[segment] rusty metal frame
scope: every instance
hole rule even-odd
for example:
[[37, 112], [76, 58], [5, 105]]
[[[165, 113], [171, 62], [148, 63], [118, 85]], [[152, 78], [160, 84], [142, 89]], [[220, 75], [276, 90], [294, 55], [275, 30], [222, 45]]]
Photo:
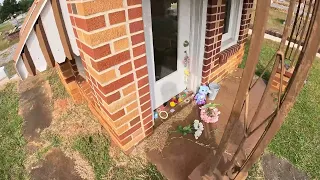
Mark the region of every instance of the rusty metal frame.
[[[319, 11], [320, 1], [315, 1], [315, 5], [312, 11], [312, 16], [306, 36], [304, 45], [298, 59], [295, 69], [286, 89], [283, 89], [284, 74], [286, 70], [285, 63], [286, 56], [295, 31], [296, 35], [301, 33], [299, 44], [301, 44], [301, 40], [306, 30], [306, 23], [308, 23], [308, 17], [304, 22], [304, 27], [300, 32], [301, 20], [297, 28], [298, 15], [300, 8], [297, 8], [294, 24], [291, 28], [291, 24], [294, 12], [296, 1], [291, 0], [281, 43], [277, 52], [267, 65], [266, 69], [271, 65], [273, 60], [275, 60], [270, 78], [262, 96], [261, 100], [251, 121], [248, 120], [249, 92], [256, 83], [252, 80], [258, 60], [264, 36], [265, 26], [269, 9], [264, 7], [270, 7], [270, 1], [257, 1], [256, 15], [251, 42], [249, 49], [248, 60], [245, 67], [233, 107], [223, 135], [218, 148], [215, 153], [214, 160], [210, 167], [209, 175], [213, 175], [216, 171], [219, 163], [227, 147], [229, 139], [233, 130], [235, 124], [239, 119], [243, 108], [245, 112], [244, 123], [244, 135], [235, 153], [232, 158], [228, 163], [227, 168], [223, 169], [221, 173], [224, 176], [227, 172], [230, 176], [232, 168], [237, 166], [235, 160], [240, 151], [243, 147], [245, 141], [259, 129], [264, 127], [264, 131], [250, 153], [238, 168], [234, 178], [241, 177], [245, 171], [246, 173], [256, 161], [278, 131], [283, 123], [286, 116], [294, 104], [296, 96], [298, 95], [302, 88], [318, 49], [320, 42], [320, 28], [320, 13]], [[280, 86], [277, 99], [277, 108], [265, 119], [253, 129], [253, 125], [257, 120], [268, 94], [270, 94], [271, 85], [275, 75], [280, 69]], [[291, 33], [287, 47], [286, 43], [291, 29]], [[308, 14], [312, 10], [309, 5]], [[266, 70], [265, 70], [259, 78], [262, 77]]]
[[259, 141], [256, 145], [256, 150], [251, 152], [251, 156], [249, 156], [244, 164], [242, 165], [241, 170], [247, 172], [251, 167], [255, 163], [276, 134], [279, 130], [285, 119], [285, 118], [293, 106], [295, 102], [297, 96], [304, 86], [304, 82], [308, 75], [311, 68], [317, 52], [318, 48], [320, 44], [320, 33], [318, 33], [320, 30], [320, 13], [319, 8], [320, 4], [319, 1], [316, 1], [315, 9], [316, 7], [316, 12], [313, 16], [312, 30], [310, 35], [306, 41], [305, 48], [305, 52], [300, 56], [298, 61], [299, 65], [296, 68], [290, 80], [292, 82], [287, 86], [286, 94], [281, 101], [281, 105], [279, 110], [273, 121], [270, 123], [270, 127], [268, 131], [261, 137]]
[[210, 166], [209, 175], [212, 175], [219, 163], [226, 149], [233, 129], [240, 116], [247, 94], [251, 84], [252, 79], [255, 73], [255, 68], [258, 63], [259, 55], [261, 50], [265, 32], [267, 19], [268, 18], [271, 1], [267, 0], [268, 1], [258, 1], [257, 3], [256, 12], [253, 29], [253, 32], [249, 49], [248, 59], [243, 73], [241, 81], [231, 113], [227, 124], [218, 148], [215, 154], [214, 160]]

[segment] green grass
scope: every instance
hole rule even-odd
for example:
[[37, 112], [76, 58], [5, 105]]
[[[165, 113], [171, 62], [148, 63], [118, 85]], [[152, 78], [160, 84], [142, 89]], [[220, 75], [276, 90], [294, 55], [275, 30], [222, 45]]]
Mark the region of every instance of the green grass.
[[304, 171], [310, 176], [316, 179], [320, 179], [320, 116], [319, 111], [320, 113], [320, 64], [318, 58], [313, 65], [311, 72], [309, 75], [307, 83], [299, 95], [295, 104], [288, 116], [280, 131], [276, 136], [269, 146], [270, 151], [277, 155], [285, 158], [295, 165], [295, 166]]
[[[293, 108], [286, 119], [286, 120], [281, 129], [269, 146], [268, 150], [273, 153], [288, 160], [299, 169], [305, 172], [313, 178], [320, 179], [320, 120], [320, 77], [319, 79], [320, 71], [320, 63], [319, 58], [316, 58], [311, 71], [309, 75], [307, 83], [297, 98], [297, 100]], [[268, 40], [264, 40], [262, 50], [260, 54], [259, 61], [256, 71], [257, 76], [261, 73], [268, 61], [276, 51], [279, 45], [279, 43]], [[269, 69], [263, 79], [269, 79], [271, 69]], [[244, 60], [246, 59], [248, 51], [248, 44], [247, 42]], [[245, 61], [239, 67], [244, 67]]]
[[[286, 13], [282, 12], [276, 10], [271, 8], [269, 12], [269, 17], [267, 21], [267, 28], [265, 29], [275, 31], [281, 33], [282, 33], [285, 25], [284, 24], [284, 23], [286, 19]], [[253, 24], [254, 20], [255, 13], [252, 13], [252, 17], [253, 17], [251, 20], [251, 24]]]
[[246, 180], [262, 180], [266, 179], [264, 177], [264, 173], [262, 167], [261, 161], [260, 160], [255, 164], [253, 166], [248, 173], [248, 178], [247, 176]]
[[48, 80], [52, 90], [53, 95], [53, 99], [64, 99], [68, 97], [69, 97], [69, 95], [66, 90], [64, 85], [62, 83], [60, 79], [58, 73], [57, 75], [56, 69], [52, 68], [54, 69], [47, 70], [46, 75], [46, 79]]
[[14, 28], [13, 27], [10, 23], [3, 23], [5, 24], [0, 24], [0, 51], [4, 50], [13, 45], [19, 42], [19, 38], [15, 39], [11, 41], [9, 41], [7, 40], [5, 35], [4, 33]]
[[0, 179], [23, 179], [26, 177], [26, 173], [24, 169], [23, 163], [25, 159], [25, 150], [24, 152], [25, 139], [24, 139], [21, 131], [23, 123], [23, 119], [18, 114], [18, 107], [19, 97], [16, 88], [16, 84], [8, 84], [4, 90], [0, 91], [0, 124], [1, 122], [0, 131]]
[[135, 159], [125, 156], [126, 161], [125, 165], [118, 165], [120, 160], [114, 159], [109, 155], [109, 151], [110, 141], [107, 137], [102, 134], [95, 134], [90, 136], [89, 135], [77, 138], [74, 143], [73, 148], [81, 153], [89, 162], [92, 166], [94, 170], [96, 178], [97, 179], [132, 179], [160, 180], [165, 178], [157, 171], [156, 167], [150, 164], [146, 165], [142, 165], [141, 161], [139, 159]]
[[269, 12], [269, 17], [267, 23], [267, 29], [270, 30], [282, 33], [285, 25], [284, 24], [284, 23], [286, 19], [286, 13], [275, 10], [271, 8]]
[[[261, 53], [260, 51], [259, 61], [257, 65], [256, 71], [256, 75], [260, 76], [263, 72], [265, 68], [270, 60], [274, 55], [276, 53], [279, 46], [279, 44], [273, 41], [265, 39], [263, 45]], [[239, 66], [240, 68], [244, 68], [246, 62], [249, 49], [250, 39], [249, 39], [247, 43], [246, 43], [244, 56], [243, 59], [244, 59], [240, 65]], [[263, 78], [267, 80], [270, 77], [273, 64], [271, 65], [270, 65], [268, 69], [264, 75]]]
[[11, 30], [13, 27], [11, 23], [2, 23], [4, 24], [0, 24], [0, 32], [3, 32]]

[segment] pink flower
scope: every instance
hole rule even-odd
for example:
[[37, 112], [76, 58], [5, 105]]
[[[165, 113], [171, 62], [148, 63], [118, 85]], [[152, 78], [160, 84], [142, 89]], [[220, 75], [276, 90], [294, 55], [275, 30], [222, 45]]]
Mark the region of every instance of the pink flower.
[[216, 108], [202, 108], [200, 112], [200, 116], [203, 121], [207, 123], [216, 123], [219, 119], [219, 115], [222, 113]]

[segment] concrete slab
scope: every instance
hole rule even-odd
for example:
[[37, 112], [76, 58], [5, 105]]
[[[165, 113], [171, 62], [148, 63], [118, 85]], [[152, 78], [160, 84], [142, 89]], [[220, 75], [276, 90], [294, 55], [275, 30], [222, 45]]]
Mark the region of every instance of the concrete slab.
[[[192, 134], [184, 136], [177, 132], [174, 132], [179, 125], [185, 126], [191, 124], [196, 119], [200, 119], [199, 112], [199, 107], [194, 106], [190, 109], [191, 113], [185, 114], [187, 115], [178, 112], [176, 117], [184, 120], [180, 121], [176, 121], [174, 116], [166, 121], [173, 121], [169, 136], [166, 141], [166, 146], [161, 150], [154, 150], [147, 152], [148, 157], [152, 163], [156, 165], [161, 173], [169, 179], [176, 180], [187, 179], [191, 172], [207, 158], [212, 158], [212, 154], [219, 144], [232, 109], [233, 103], [241, 80], [242, 70], [239, 69], [220, 82], [221, 87], [220, 91], [214, 103], [221, 104], [218, 108], [221, 112], [220, 118], [218, 122], [214, 124], [205, 124], [205, 130], [202, 136], [197, 141]], [[242, 115], [235, 127], [226, 152], [225, 155], [225, 161], [231, 158], [238, 146], [244, 134], [243, 121], [244, 111]], [[252, 118], [266, 86], [264, 80], [259, 80], [255, 87], [250, 91], [249, 110], [249, 119]], [[246, 141], [245, 145], [237, 159], [240, 162], [251, 150], [256, 143], [263, 131], [263, 127]], [[273, 99], [271, 95], [270, 96], [263, 107], [263, 111], [259, 116], [258, 120], [254, 127], [267, 117], [274, 110]], [[220, 165], [223, 169], [224, 162]]]

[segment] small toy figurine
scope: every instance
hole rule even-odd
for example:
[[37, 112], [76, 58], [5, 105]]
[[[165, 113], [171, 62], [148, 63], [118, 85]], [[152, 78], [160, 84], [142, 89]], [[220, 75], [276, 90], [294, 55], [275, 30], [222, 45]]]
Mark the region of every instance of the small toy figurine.
[[176, 105], [177, 104], [173, 101], [171, 101], [170, 104], [171, 107], [175, 107]]
[[211, 91], [210, 91], [208, 86], [204, 85], [201, 85], [197, 94], [196, 94], [194, 99], [195, 99], [197, 105], [201, 106], [205, 104], [206, 104], [206, 97], [208, 93], [211, 93]]

